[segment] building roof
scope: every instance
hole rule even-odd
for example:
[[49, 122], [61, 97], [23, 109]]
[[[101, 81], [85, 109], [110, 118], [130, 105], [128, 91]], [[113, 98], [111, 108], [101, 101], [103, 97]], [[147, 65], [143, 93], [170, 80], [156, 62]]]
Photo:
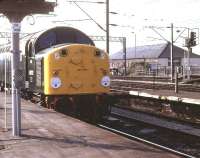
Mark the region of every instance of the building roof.
[[[136, 52], [134, 47], [127, 48], [126, 53], [127, 51], [127, 59], [142, 59], [146, 58], [150, 59], [163, 58], [170, 58], [170, 43], [162, 43], [160, 44], [149, 45], [141, 46], [136, 47]], [[180, 48], [181, 47], [174, 46], [174, 58], [183, 58], [184, 56], [184, 49]], [[124, 54], [123, 51], [123, 50], [121, 50], [115, 53], [110, 55], [110, 59], [123, 59]], [[189, 57], [194, 58], [200, 58], [200, 55], [198, 55], [193, 53], [189, 55], [191, 56]]]
[[[184, 52], [185, 50], [179, 47], [175, 46], [173, 47], [174, 55], [173, 54], [174, 58], [184, 58]], [[165, 48], [161, 54], [160, 54], [159, 58], [170, 58], [170, 55], [171, 47], [170, 43], [167, 43]], [[190, 58], [200, 58], [200, 55], [194, 54], [196, 53], [191, 53], [190, 56]]]

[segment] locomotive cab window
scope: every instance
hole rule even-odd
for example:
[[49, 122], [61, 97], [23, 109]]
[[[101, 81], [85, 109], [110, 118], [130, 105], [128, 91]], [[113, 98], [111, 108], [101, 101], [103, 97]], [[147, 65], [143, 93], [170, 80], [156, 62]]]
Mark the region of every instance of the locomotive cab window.
[[67, 49], [63, 49], [60, 51], [60, 55], [63, 57], [67, 56], [68, 52]]
[[100, 50], [101, 49], [96, 49], [94, 55], [95, 53], [95, 56], [100, 58], [103, 59], [104, 59], [104, 51]]

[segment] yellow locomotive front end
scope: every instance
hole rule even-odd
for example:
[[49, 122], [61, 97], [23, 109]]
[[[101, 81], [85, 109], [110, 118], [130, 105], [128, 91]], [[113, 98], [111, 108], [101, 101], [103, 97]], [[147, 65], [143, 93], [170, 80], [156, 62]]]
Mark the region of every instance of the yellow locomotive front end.
[[26, 60], [25, 64], [26, 70], [26, 76], [25, 76], [27, 85], [22, 94], [27, 98], [34, 99], [34, 97], [40, 95], [40, 102], [42, 106], [68, 114], [75, 114], [76, 116], [80, 116], [84, 118], [88, 118], [93, 120], [97, 120], [104, 116], [108, 110], [108, 104], [107, 103], [110, 84], [109, 67], [109, 58], [107, 53], [97, 48], [92, 40], [84, 33], [76, 29], [68, 27], [56, 27], [40, 33], [27, 41], [25, 49]]
[[80, 94], [78, 95], [89, 94], [97, 94], [108, 93], [110, 84], [109, 69], [109, 63], [108, 54], [101, 50], [96, 48], [97, 47], [81, 44], [73, 44], [69, 45], [61, 46], [56, 48], [50, 53], [44, 57], [44, 82], [45, 80], [44, 89], [44, 95], [75, 95]]

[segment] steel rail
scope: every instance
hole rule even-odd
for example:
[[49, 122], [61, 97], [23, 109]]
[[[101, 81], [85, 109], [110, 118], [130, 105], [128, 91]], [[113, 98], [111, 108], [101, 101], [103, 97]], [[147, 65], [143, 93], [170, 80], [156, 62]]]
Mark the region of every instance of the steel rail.
[[157, 144], [144, 139], [140, 138], [124, 132], [111, 128], [101, 124], [98, 124], [98, 126], [102, 128], [121, 135], [129, 138], [134, 139], [143, 143], [145, 143], [149, 145], [151, 145], [157, 148], [173, 153], [177, 155], [182, 156], [186, 158], [195, 158], [195, 157], [184, 153], [179, 151], [177, 151], [173, 149]]

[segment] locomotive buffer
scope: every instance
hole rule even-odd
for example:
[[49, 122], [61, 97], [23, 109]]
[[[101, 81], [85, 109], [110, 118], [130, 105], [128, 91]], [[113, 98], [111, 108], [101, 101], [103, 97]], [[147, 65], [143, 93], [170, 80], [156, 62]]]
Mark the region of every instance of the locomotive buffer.
[[20, 88], [23, 84], [22, 71], [19, 66], [20, 60], [19, 39], [19, 35], [21, 27], [20, 23], [25, 16], [31, 14], [47, 14], [51, 11], [53, 11], [55, 6], [56, 6], [56, 3], [52, 2], [47, 2], [44, 0], [0, 0], [0, 13], [3, 13], [8, 18], [12, 25], [12, 34], [11, 39], [12, 37], [11, 50], [12, 54], [13, 52], [12, 61], [12, 122], [13, 136], [20, 136], [21, 132], [21, 103], [20, 92]]

